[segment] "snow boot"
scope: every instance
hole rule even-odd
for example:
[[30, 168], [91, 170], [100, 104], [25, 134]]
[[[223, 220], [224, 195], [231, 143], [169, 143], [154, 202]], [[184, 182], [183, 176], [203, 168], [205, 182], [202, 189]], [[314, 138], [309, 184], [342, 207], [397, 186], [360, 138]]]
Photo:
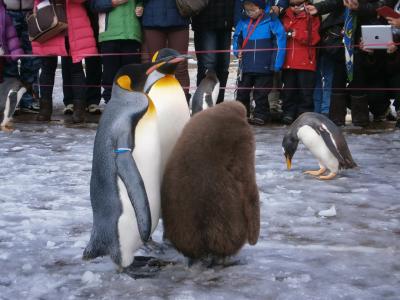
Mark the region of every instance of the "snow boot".
[[356, 96], [352, 95], [351, 98], [351, 108], [352, 122], [355, 126], [359, 126], [364, 127], [368, 125], [369, 121], [369, 114], [368, 101], [367, 96], [363, 95], [364, 96]]
[[51, 120], [52, 110], [53, 106], [52, 103], [52, 99], [41, 98], [40, 100], [40, 104], [39, 113], [37, 116], [37, 121], [47, 122]]
[[341, 94], [333, 93], [332, 92], [331, 97], [329, 112], [329, 118], [338, 126], [344, 126], [345, 124], [345, 118], [347, 113], [346, 100], [346, 94]]
[[85, 103], [83, 100], [79, 99], [73, 101], [74, 107], [72, 118], [73, 123], [80, 123], [84, 122], [85, 116]]

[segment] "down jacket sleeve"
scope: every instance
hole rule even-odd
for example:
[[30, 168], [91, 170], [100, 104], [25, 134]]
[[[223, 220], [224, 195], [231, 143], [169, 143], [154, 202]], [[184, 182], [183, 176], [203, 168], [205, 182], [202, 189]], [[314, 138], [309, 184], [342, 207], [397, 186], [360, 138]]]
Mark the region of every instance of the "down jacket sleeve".
[[24, 52], [21, 47], [19, 37], [18, 39], [17, 33], [13, 25], [11, 18], [7, 15], [5, 17], [6, 38], [8, 51], [11, 56], [12, 61], [13, 60], [17, 60], [19, 55], [23, 54]]

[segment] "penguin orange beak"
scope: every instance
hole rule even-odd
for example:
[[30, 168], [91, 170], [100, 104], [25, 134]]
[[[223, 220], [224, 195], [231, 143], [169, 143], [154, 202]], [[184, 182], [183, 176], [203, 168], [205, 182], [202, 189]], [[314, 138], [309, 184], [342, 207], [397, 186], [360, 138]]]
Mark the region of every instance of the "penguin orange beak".
[[156, 64], [151, 67], [146, 71], [146, 75], [148, 75], [152, 73], [152, 72], [156, 70], [163, 65], [167, 63], [165, 62], [161, 62], [157, 64]]
[[174, 58], [168, 61], [168, 63], [172, 64], [176, 64], [191, 58], [193, 57], [190, 55], [181, 55], [179, 56]]
[[286, 156], [287, 169], [290, 170], [291, 168], [291, 158], [290, 160], [289, 156]]

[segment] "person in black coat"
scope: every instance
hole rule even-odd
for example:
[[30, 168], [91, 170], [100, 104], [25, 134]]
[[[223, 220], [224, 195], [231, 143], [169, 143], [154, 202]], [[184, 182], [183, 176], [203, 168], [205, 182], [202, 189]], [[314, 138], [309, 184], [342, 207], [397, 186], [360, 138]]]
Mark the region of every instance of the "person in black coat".
[[[205, 76], [207, 70], [215, 71], [220, 82], [220, 88], [217, 103], [221, 103], [224, 99], [225, 89], [229, 73], [231, 34], [234, 23], [234, 19], [235, 5], [237, 0], [212, 0], [208, 5], [201, 13], [196, 16], [192, 17], [192, 28], [194, 32], [195, 51], [212, 51], [205, 53], [196, 53], [198, 70], [197, 77], [197, 86], [201, 81]], [[223, 51], [217, 53], [213, 50]]]
[[[385, 51], [366, 52], [358, 46], [354, 50], [354, 71], [353, 80], [349, 83], [352, 114], [352, 120], [354, 125], [366, 126], [369, 121], [369, 113], [368, 104], [370, 101], [372, 107], [376, 103], [383, 103], [382, 94], [376, 93], [375, 98], [372, 103], [364, 89], [371, 83], [375, 85], [383, 86], [382, 80], [382, 75], [376, 70], [381, 68], [386, 57]], [[311, 5], [307, 5], [307, 9], [312, 16], [316, 14], [321, 15], [331, 13], [325, 23], [337, 24], [344, 23], [344, 17], [345, 5], [347, 5], [357, 17], [357, 23], [354, 35], [354, 44], [359, 45], [361, 41], [361, 25], [387, 24], [384, 19], [377, 19], [376, 9], [382, 6], [386, 6], [393, 7], [395, 0], [359, 0], [345, 1], [346, 4], [341, 0], [327, 0]], [[331, 98], [330, 115], [331, 119], [338, 125], [344, 125], [345, 121], [347, 92], [346, 89], [347, 79], [344, 58], [344, 49], [343, 52], [343, 63], [339, 63], [335, 65], [332, 88], [333, 89]]]

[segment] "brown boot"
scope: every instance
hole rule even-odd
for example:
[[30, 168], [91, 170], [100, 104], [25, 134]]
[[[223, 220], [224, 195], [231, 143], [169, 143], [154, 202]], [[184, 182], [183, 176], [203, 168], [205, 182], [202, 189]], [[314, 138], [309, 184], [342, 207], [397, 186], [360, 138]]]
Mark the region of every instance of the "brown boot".
[[352, 94], [351, 99], [351, 107], [352, 123], [356, 126], [360, 126], [364, 127], [368, 125], [369, 121], [369, 114], [368, 101], [367, 96], [353, 96]]
[[346, 94], [342, 94], [332, 93], [331, 96], [330, 106], [329, 113], [329, 118], [338, 126], [344, 126], [345, 124], [345, 118], [347, 113], [346, 100]]
[[52, 104], [52, 99], [46, 99], [42, 98], [41, 100], [40, 98], [40, 106], [39, 113], [37, 117], [37, 121], [47, 122], [51, 120], [52, 110], [53, 105]]
[[74, 106], [74, 110], [73, 112], [72, 119], [73, 123], [80, 123], [84, 122], [85, 116], [85, 102], [82, 100], [74, 100], [73, 102]]

